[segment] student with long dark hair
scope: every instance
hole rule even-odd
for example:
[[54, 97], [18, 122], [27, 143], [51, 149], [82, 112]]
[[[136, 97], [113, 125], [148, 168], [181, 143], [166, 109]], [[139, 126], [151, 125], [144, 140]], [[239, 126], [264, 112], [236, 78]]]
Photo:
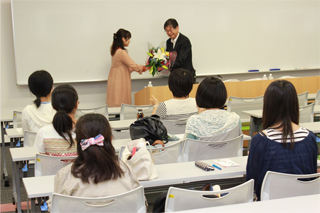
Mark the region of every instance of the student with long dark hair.
[[139, 182], [129, 168], [121, 161], [119, 161], [112, 143], [112, 131], [109, 123], [105, 116], [98, 114], [87, 114], [79, 118], [75, 129], [77, 145], [77, 150], [78, 156], [74, 162], [60, 170], [55, 177], [54, 186], [54, 192], [71, 196], [88, 197], [102, 197], [120, 194], [131, 190], [140, 186]]
[[109, 74], [107, 86], [107, 103], [109, 107], [120, 107], [122, 103], [131, 104], [131, 73], [134, 71], [139, 72], [139, 74], [143, 74], [141, 73], [147, 70], [145, 66], [136, 64], [129, 56], [125, 47], [128, 47], [130, 42], [131, 37], [131, 33], [128, 31], [123, 29], [119, 29], [113, 36], [113, 43], [110, 50], [112, 58], [112, 62], [111, 67]]
[[51, 95], [53, 88], [53, 79], [49, 72], [42, 70], [33, 72], [28, 79], [28, 87], [32, 94], [36, 96], [36, 98], [31, 105], [27, 105], [22, 112], [22, 127], [23, 131], [27, 131], [36, 132], [42, 127], [51, 124], [55, 111], [51, 105]]
[[75, 114], [78, 106], [78, 95], [76, 91], [72, 86], [68, 85], [60, 85], [53, 90], [52, 95], [52, 107], [57, 111], [53, 119], [52, 124], [44, 127], [39, 130], [36, 136], [34, 145], [37, 150], [42, 153], [54, 156], [77, 156], [76, 148], [76, 144], [74, 140], [75, 134], [73, 130], [77, 121], [75, 118]]
[[246, 180], [254, 179], [255, 183], [254, 189], [259, 200], [260, 198], [261, 186], [265, 175], [267, 171], [272, 171], [291, 174], [309, 174], [317, 172], [317, 148], [315, 135], [311, 131], [299, 126], [299, 105], [296, 90], [291, 82], [284, 80], [278, 80], [271, 83], [266, 90], [264, 95], [263, 114], [263, 131], [253, 137], [248, 158]]

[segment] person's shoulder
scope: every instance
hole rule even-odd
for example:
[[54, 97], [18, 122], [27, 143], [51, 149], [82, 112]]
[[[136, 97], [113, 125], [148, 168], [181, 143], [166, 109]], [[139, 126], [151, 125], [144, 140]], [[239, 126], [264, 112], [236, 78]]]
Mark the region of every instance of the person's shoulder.
[[181, 32], [179, 35], [179, 39], [180, 38], [182, 39], [180, 40], [189, 41], [189, 38], [183, 34]]
[[36, 110], [37, 108], [35, 104], [31, 104], [26, 106], [25, 106], [23, 110], [22, 111], [23, 114], [28, 113], [30, 109], [31, 110]]

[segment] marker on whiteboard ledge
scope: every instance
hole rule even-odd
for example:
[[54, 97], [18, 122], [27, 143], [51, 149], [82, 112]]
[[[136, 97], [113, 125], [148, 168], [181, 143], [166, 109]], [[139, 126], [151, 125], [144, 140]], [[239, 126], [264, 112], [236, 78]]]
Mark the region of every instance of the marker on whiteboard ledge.
[[248, 72], [259, 72], [259, 70], [257, 69], [251, 69], [253, 70], [248, 70]]
[[278, 71], [282, 69], [279, 68], [273, 68], [269, 69], [269, 71]]

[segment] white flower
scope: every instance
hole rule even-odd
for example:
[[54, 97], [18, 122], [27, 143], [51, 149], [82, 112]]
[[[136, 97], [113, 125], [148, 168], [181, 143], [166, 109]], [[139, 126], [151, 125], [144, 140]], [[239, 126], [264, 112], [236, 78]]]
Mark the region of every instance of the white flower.
[[154, 53], [154, 58], [162, 60], [165, 60], [165, 53], [161, 51], [160, 47], [157, 51], [157, 52]]

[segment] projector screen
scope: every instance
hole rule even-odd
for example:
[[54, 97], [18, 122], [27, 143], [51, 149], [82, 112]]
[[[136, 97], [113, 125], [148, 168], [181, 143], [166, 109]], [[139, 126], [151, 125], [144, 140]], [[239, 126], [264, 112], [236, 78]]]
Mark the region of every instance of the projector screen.
[[[185, 1], [173, 0], [169, 1], [105, 0], [12, 0], [12, 12], [16, 73], [18, 86], [27, 84], [28, 76], [36, 70], [45, 69], [51, 73], [56, 83], [67, 82], [106, 81], [108, 76], [111, 65], [110, 47], [113, 40], [113, 35], [120, 27], [129, 30], [132, 34], [131, 43], [127, 49], [130, 56], [137, 64], [145, 64], [147, 56], [147, 41], [156, 46], [169, 39], [163, 28], [164, 22], [169, 18], [175, 18], [179, 24], [180, 32], [187, 36], [192, 43], [193, 59], [193, 64], [198, 76], [231, 73], [244, 73], [252, 69], [266, 71], [272, 68], [279, 68], [283, 70], [293, 70], [297, 68], [320, 68], [320, 1], [262, 1], [258, 0], [244, 1], [218, 1], [214, 0], [200, 1]], [[141, 75], [137, 73], [132, 74], [132, 79], [153, 78], [147, 71]]]

